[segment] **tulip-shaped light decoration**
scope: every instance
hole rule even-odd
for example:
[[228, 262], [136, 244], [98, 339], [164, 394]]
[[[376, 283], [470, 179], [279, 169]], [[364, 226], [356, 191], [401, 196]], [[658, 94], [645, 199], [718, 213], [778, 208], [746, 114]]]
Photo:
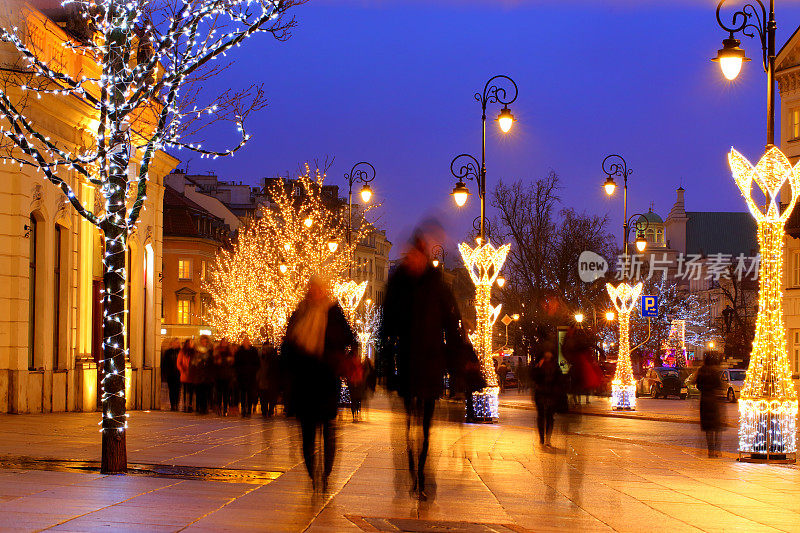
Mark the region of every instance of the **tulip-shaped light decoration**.
[[[739, 401], [739, 451], [745, 460], [775, 460], [794, 461], [796, 450], [796, 418], [798, 410], [798, 400], [789, 363], [782, 306], [783, 253], [786, 221], [793, 212], [800, 192], [800, 168], [793, 166], [778, 148], [773, 147], [768, 150], [755, 167], [733, 148], [728, 157], [733, 176], [757, 225], [760, 252], [758, 310], [755, 333], [749, 365]], [[751, 197], [755, 184], [766, 199], [766, 206]]]

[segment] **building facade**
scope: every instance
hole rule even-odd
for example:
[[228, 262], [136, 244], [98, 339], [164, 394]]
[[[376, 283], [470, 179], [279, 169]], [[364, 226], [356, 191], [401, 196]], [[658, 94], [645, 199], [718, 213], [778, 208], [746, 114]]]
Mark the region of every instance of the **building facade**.
[[[776, 125], [776, 129], [780, 136], [779, 147], [794, 165], [800, 160], [800, 29], [797, 30], [776, 56], [776, 77], [780, 102], [780, 120]], [[790, 365], [795, 378], [800, 377], [800, 211], [797, 206], [786, 223], [783, 255], [784, 259], [783, 308]], [[783, 189], [782, 194], [788, 194], [788, 190]]]
[[[76, 213], [61, 191], [28, 167], [0, 163], [0, 281], [6, 289], [0, 296], [0, 412], [26, 413], [64, 411], [94, 411], [98, 405], [98, 369], [102, 348], [102, 309], [101, 305], [103, 240], [99, 229]], [[129, 309], [125, 338], [130, 352], [127, 373], [128, 407], [134, 409], [158, 409], [160, 392], [159, 358], [155, 356], [159, 344], [160, 286], [163, 178], [178, 162], [162, 152], [152, 162], [146, 202], [133, 234], [129, 237], [127, 300]], [[95, 111], [82, 100], [45, 95], [25, 100], [12, 76], [6, 75], [3, 90], [41, 132], [66, 150], [75, 150], [86, 143], [96, 123]], [[3, 27], [7, 27], [9, 16], [41, 50], [60, 50], [69, 37], [62, 27], [29, 4], [20, 3], [16, 9], [0, 10]], [[102, 197], [96, 188], [69, 171], [60, 173], [82, 203], [96, 214], [102, 209]], [[19, 64], [15, 50], [4, 44], [0, 46], [0, 68], [7, 74]], [[81, 55], [66, 67], [72, 75], [97, 67]]]
[[[183, 339], [213, 332], [207, 325], [205, 319], [207, 306], [210, 302], [210, 295], [205, 291], [204, 282], [208, 281], [217, 252], [231, 241], [232, 230], [229, 223], [238, 228], [238, 219], [221, 204], [215, 207], [216, 214], [167, 184], [165, 190], [163, 206], [164, 214], [163, 275], [161, 333], [165, 339], [178, 338]], [[191, 195], [202, 202], [201, 195]], [[187, 190], [193, 190], [193, 185], [187, 184]], [[218, 200], [206, 196], [213, 203]]]

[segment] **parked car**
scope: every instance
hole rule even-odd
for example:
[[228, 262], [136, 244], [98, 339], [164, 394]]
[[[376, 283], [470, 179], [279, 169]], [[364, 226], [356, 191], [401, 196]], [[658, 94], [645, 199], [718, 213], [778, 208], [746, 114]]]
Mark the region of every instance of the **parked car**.
[[519, 385], [517, 377], [513, 371], [508, 371], [506, 375], [505, 383], [504, 385], [506, 389], [514, 388], [518, 388]]
[[649, 395], [653, 398], [675, 396], [681, 399], [686, 399], [688, 395], [688, 390], [684, 383], [680, 378], [680, 373], [677, 369], [669, 367], [659, 367], [649, 369], [641, 379], [637, 380], [636, 385], [636, 392], [637, 396]]
[[740, 396], [746, 375], [746, 371], [742, 369], [724, 369], [721, 373], [721, 379], [725, 396], [729, 402], [736, 402]]

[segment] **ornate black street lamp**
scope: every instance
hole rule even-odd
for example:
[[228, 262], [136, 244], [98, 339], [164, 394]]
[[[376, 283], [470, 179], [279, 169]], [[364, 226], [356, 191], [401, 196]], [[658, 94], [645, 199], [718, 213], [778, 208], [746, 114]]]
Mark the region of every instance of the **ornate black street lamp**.
[[774, 0], [769, 0], [769, 11], [761, 0], [754, 0], [747, 3], [739, 10], [733, 13], [730, 26], [722, 22], [721, 9], [728, 0], [720, 0], [716, 10], [716, 16], [719, 26], [729, 33], [729, 37], [723, 40], [723, 47], [712, 60], [719, 63], [724, 76], [729, 80], [735, 79], [741, 70], [743, 62], [749, 61], [740, 45], [740, 40], [735, 38], [735, 34], [740, 33], [751, 38], [758, 35], [762, 49], [762, 57], [763, 67], [767, 75], [767, 146], [774, 145], [775, 112], [774, 108], [775, 98], [775, 38], [776, 24], [774, 10]]
[[458, 180], [452, 192], [454, 200], [459, 207], [465, 204], [470, 193], [464, 180], [467, 179], [476, 181], [480, 200], [480, 225], [479, 236], [481, 240], [481, 244], [485, 243], [486, 215], [485, 217], [486, 173], [485, 157], [486, 151], [486, 112], [488, 104], [497, 103], [503, 106], [497, 119], [500, 128], [503, 133], [507, 133], [511, 128], [515, 119], [508, 106], [514, 102], [518, 95], [518, 89], [516, 83], [507, 75], [498, 75], [491, 78], [486, 82], [483, 92], [475, 93], [474, 98], [481, 104], [482, 114], [482, 141], [481, 162], [471, 155], [467, 154], [460, 154], [451, 161], [451, 172]]
[[628, 217], [627, 212], [627, 186], [628, 178], [633, 171], [627, 167], [625, 159], [621, 156], [617, 154], [612, 154], [603, 159], [602, 166], [603, 171], [607, 176], [604, 186], [605, 191], [607, 195], [611, 196], [616, 189], [615, 175], [623, 178], [623, 253], [627, 258], [628, 252], [629, 237], [632, 226], [631, 222], [635, 219], [636, 235], [636, 247], [639, 252], [643, 252], [646, 247], [645, 231], [649, 228], [649, 222], [645, 216], [639, 213], [634, 214]]
[[[369, 185], [375, 178], [376, 174], [374, 166], [366, 161], [355, 163], [349, 173], [345, 173], [344, 176], [347, 180], [348, 184], [348, 222], [347, 243], [349, 248], [351, 244], [352, 232], [352, 196], [354, 183], [359, 182], [363, 184], [360, 191], [361, 198], [364, 203], [368, 203], [372, 196], [372, 191]], [[348, 275], [352, 279], [352, 252], [348, 261]]]

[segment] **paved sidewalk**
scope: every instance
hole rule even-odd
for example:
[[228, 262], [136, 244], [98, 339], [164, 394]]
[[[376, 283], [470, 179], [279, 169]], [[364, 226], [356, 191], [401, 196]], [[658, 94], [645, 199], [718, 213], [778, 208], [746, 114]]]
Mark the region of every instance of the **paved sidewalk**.
[[[430, 502], [411, 499], [405, 483], [403, 417], [393, 413], [386, 398], [377, 398], [363, 423], [354, 424], [344, 419], [339, 422], [339, 452], [329, 495], [312, 494], [298, 451], [299, 436], [294, 424], [280, 417], [271, 420], [205, 417], [171, 412], [131, 413], [128, 449], [130, 462], [250, 469], [276, 473], [276, 479], [259, 483], [230, 483], [145, 476], [103, 476], [98, 474], [0, 467], [0, 530], [117, 531], [408, 531], [524, 532], [529, 531], [800, 531], [800, 474], [795, 467], [741, 464], [727, 458], [708, 460], [701, 449], [674, 445], [652, 445], [603, 435], [612, 421], [604, 417], [562, 418], [550, 452], [536, 446], [532, 411], [504, 410], [499, 425], [467, 425], [455, 422], [464, 412], [440, 406], [432, 434], [430, 469], [436, 485]], [[96, 414], [0, 415], [0, 455], [95, 460], [100, 456]], [[625, 420], [645, 433], [667, 426], [676, 432], [697, 433], [694, 425]]]
[[[684, 400], [674, 399], [667, 399], [637, 398], [637, 409], [633, 411], [613, 411], [610, 406], [610, 398], [606, 397], [591, 396], [589, 404], [583, 403], [575, 409], [586, 415], [670, 422], [699, 424], [699, 399], [692, 398]], [[522, 392], [512, 390], [501, 394], [499, 403], [501, 407], [535, 410], [535, 406], [531, 398], [530, 391]], [[738, 403], [723, 402], [721, 405], [725, 419], [725, 425], [729, 427], [738, 427]], [[585, 403], [585, 396], [580, 400]]]

